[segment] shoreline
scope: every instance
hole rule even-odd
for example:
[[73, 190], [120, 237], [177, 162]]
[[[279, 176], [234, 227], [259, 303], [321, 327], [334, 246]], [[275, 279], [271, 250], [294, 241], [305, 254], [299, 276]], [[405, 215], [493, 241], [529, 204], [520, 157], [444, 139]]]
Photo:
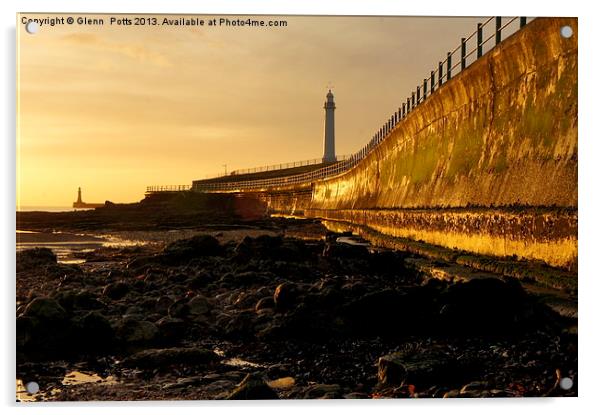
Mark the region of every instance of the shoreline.
[[[557, 388], [556, 370], [576, 380], [576, 319], [562, 317], [517, 285], [514, 279], [488, 278], [454, 282], [437, 279], [410, 265], [421, 258], [405, 251], [371, 250], [361, 244], [336, 243], [350, 239], [349, 234], [333, 234], [314, 221], [276, 221], [263, 228], [242, 223], [241, 229], [217, 230], [210, 225], [203, 230], [176, 230], [155, 232], [123, 231], [129, 235], [154, 235], [154, 243], [122, 247], [103, 247], [81, 254], [85, 264], [58, 264], [47, 251], [23, 251], [17, 256], [17, 375], [24, 382], [34, 380], [42, 386], [36, 400], [109, 400], [270, 398], [291, 399], [336, 398], [523, 396], [573, 396], [577, 390], [562, 391]], [[399, 378], [399, 367], [406, 367], [407, 379]], [[455, 364], [460, 358], [463, 370], [458, 371]], [[303, 239], [284, 236], [288, 232]]]

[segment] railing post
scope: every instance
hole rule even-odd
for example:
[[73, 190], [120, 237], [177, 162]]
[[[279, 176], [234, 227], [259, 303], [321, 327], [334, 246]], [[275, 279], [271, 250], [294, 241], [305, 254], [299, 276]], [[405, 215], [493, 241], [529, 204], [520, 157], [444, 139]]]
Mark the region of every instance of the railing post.
[[430, 84], [431, 82], [431, 94], [433, 94], [435, 89], [435, 75], [434, 71], [431, 71]]
[[417, 86], [416, 89], [416, 103], [418, 104], [420, 101], [420, 86]]
[[448, 52], [447, 55], [447, 80], [450, 80], [451, 78], [452, 59], [451, 55], [452, 56], [451, 52]]
[[401, 121], [402, 117], [402, 110], [400, 106], [398, 109], [398, 120]]
[[411, 111], [410, 104], [410, 99], [408, 96], [406, 106], [406, 114], [410, 112]]
[[441, 61], [440, 60], [438, 67], [438, 86], [440, 87], [442, 84], [442, 79], [443, 73], [442, 75], [443, 66]]
[[527, 17], [520, 17], [520, 28], [524, 27], [527, 23]]
[[466, 38], [462, 38], [461, 43], [461, 70], [464, 70], [466, 66]]
[[496, 41], [496, 45], [500, 43], [501, 41], [501, 36], [502, 18], [500, 17], [496, 17], [495, 24], [496, 35], [495, 36]]
[[423, 101], [426, 99], [427, 95], [427, 81], [426, 77], [423, 81], [423, 92], [424, 96]]
[[411, 108], [413, 109], [415, 106], [415, 94], [416, 93], [412, 92], [411, 103]]
[[406, 105], [404, 102], [402, 105], [402, 117], [405, 118], [406, 112]]
[[480, 58], [482, 55], [482, 39], [483, 33], [482, 24], [478, 22], [477, 27], [477, 58]]

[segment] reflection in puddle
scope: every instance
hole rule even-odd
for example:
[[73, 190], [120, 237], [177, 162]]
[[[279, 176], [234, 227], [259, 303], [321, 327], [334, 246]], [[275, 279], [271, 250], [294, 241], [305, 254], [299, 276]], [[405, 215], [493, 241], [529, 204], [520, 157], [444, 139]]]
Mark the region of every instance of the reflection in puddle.
[[36, 395], [38, 394], [30, 394], [27, 390], [25, 386], [25, 385], [21, 379], [17, 379], [16, 382], [16, 397], [17, 401], [24, 402], [32, 402], [36, 401]]
[[335, 242], [345, 244], [356, 246], [364, 246], [369, 247], [370, 245], [371, 244], [358, 237], [354, 236], [345, 236], [341, 237], [338, 237]]
[[265, 366], [255, 363], [251, 362], [238, 358], [230, 358], [223, 361], [222, 362], [223, 364], [231, 366], [242, 367], [243, 367], [261, 368]]
[[17, 252], [27, 249], [38, 248], [47, 248], [52, 250], [57, 257], [57, 262], [63, 264], [81, 264], [86, 262], [86, 259], [78, 258], [78, 254], [91, 252], [101, 247], [114, 248], [121, 248], [134, 246], [145, 245], [146, 241], [124, 239], [110, 234], [102, 235], [81, 234], [61, 232], [38, 232], [17, 230]]
[[280, 390], [293, 388], [292, 387], [295, 385], [295, 381], [293, 377], [285, 377], [277, 379], [268, 382], [269, 386], [274, 389], [280, 389]]
[[[222, 363], [229, 366], [241, 367], [262, 368], [266, 366], [260, 364], [254, 363], [249, 361], [234, 357], [235, 358], [230, 358], [222, 360], [221, 364]], [[225, 357], [225, 352], [216, 346], [213, 351], [216, 354], [221, 357]]]
[[115, 377], [111, 375], [105, 378], [100, 377], [97, 373], [85, 373], [77, 371], [72, 371], [66, 374], [61, 383], [66, 386], [77, 385], [87, 383], [92, 383], [113, 384], [117, 383]]

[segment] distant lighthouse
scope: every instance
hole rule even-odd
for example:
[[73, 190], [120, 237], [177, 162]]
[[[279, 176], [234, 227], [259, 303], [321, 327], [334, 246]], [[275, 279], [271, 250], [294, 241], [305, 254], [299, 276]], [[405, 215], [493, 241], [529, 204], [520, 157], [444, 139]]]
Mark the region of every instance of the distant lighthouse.
[[330, 163], [336, 161], [335, 148], [335, 123], [334, 114], [335, 108], [334, 97], [330, 89], [329, 90], [326, 96], [327, 99], [324, 105], [325, 112], [324, 135], [324, 146], [323, 163]]

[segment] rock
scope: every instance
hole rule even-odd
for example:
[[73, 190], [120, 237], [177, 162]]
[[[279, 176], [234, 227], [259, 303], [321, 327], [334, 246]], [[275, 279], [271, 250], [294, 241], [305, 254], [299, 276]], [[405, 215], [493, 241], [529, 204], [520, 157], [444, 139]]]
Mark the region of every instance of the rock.
[[173, 318], [187, 318], [190, 313], [190, 310], [187, 298], [183, 298], [178, 300], [168, 307], [168, 315]]
[[16, 271], [20, 272], [28, 269], [37, 268], [42, 266], [56, 264], [57, 260], [56, 256], [49, 248], [34, 248], [32, 249], [28, 249], [21, 251], [16, 254]]
[[143, 369], [164, 368], [171, 365], [179, 365], [181, 364], [194, 366], [199, 365], [205, 365], [216, 361], [220, 358], [213, 352], [203, 348], [170, 348], [166, 349], [149, 349], [141, 351], [130, 356], [123, 360], [121, 364], [125, 367], [133, 367]]
[[166, 316], [157, 321], [156, 324], [159, 330], [159, 334], [162, 340], [167, 341], [178, 341], [183, 338], [187, 331], [187, 325], [182, 319], [174, 318]]
[[[406, 334], [406, 332], [401, 332], [400, 328], [408, 329], [411, 322], [409, 318], [415, 313], [419, 313], [419, 309], [412, 309], [407, 300], [409, 300], [405, 293], [390, 289], [378, 291], [369, 293], [345, 305], [344, 313], [351, 330], [356, 334], [377, 335], [392, 337], [402, 334]], [[392, 320], [392, 316], [398, 317]]]
[[194, 290], [198, 290], [203, 288], [213, 281], [212, 275], [206, 272], [201, 272], [188, 279], [187, 284], [188, 288]]
[[489, 397], [489, 385], [487, 382], [479, 381], [475, 381], [469, 383], [465, 385], [461, 388], [459, 393], [459, 397], [466, 398], [474, 398]]
[[199, 257], [210, 256], [218, 256], [223, 254], [223, 249], [217, 239], [209, 235], [198, 235], [191, 238], [178, 240], [168, 245], [165, 249], [163, 255], [165, 260], [169, 263], [184, 261]]
[[444, 330], [456, 334], [460, 333], [469, 334], [488, 334], [517, 333], [535, 327], [541, 329], [547, 320], [551, 322], [551, 318], [542, 318], [552, 313], [550, 309], [530, 299], [519, 283], [513, 279], [507, 282], [493, 278], [484, 278], [451, 285], [442, 298], [443, 305], [440, 310], [440, 322]]
[[61, 289], [53, 294], [52, 298], [58, 302], [66, 311], [71, 311], [74, 309], [75, 299], [77, 295], [78, 291], [71, 289]]
[[157, 298], [155, 302], [154, 310], [158, 313], [164, 315], [168, 313], [169, 308], [174, 302], [170, 297], [166, 296], [162, 296], [158, 298]]
[[36, 324], [39, 324], [35, 318], [23, 316], [19, 316], [16, 320], [16, 339], [17, 349], [26, 347], [29, 343], [33, 337]]
[[28, 304], [25, 309], [23, 315], [27, 317], [34, 317], [42, 321], [62, 321], [67, 319], [67, 314], [63, 307], [54, 299], [46, 297], [37, 297]]
[[265, 371], [266, 375], [272, 378], [277, 378], [286, 377], [290, 376], [291, 370], [290, 365], [282, 363], [278, 363], [268, 366]]
[[209, 314], [211, 307], [210, 302], [207, 297], [201, 295], [197, 295], [191, 299], [188, 303], [188, 313], [194, 317]]
[[446, 392], [443, 396], [443, 398], [456, 398], [460, 397], [460, 392], [456, 389]]
[[230, 315], [222, 315], [220, 327], [221, 326], [224, 334], [230, 337], [239, 337], [253, 335], [255, 331], [257, 320], [257, 316], [255, 312], [247, 311], [243, 311]]
[[17, 320], [17, 338], [24, 346], [22, 351], [29, 353], [37, 359], [52, 359], [71, 355], [77, 345], [77, 336], [65, 310], [53, 299], [45, 297], [37, 297], [28, 304], [23, 313]]
[[226, 399], [231, 400], [256, 400], [279, 399], [277, 393], [271, 388], [267, 384], [259, 374], [248, 374], [236, 388], [228, 395]]
[[341, 398], [342, 394], [342, 389], [340, 385], [336, 384], [316, 384], [309, 387], [305, 389], [304, 394], [304, 399], [337, 399]]
[[103, 315], [96, 311], [91, 311], [86, 314], [80, 319], [76, 320], [77, 334], [77, 338], [82, 349], [88, 351], [104, 351], [109, 349], [114, 345], [115, 339], [115, 333], [108, 319]]
[[276, 309], [280, 311], [290, 309], [296, 305], [296, 301], [299, 295], [299, 293], [295, 285], [288, 283], [282, 283], [276, 287], [273, 297], [274, 304]]
[[253, 245], [253, 240], [249, 236], [245, 236], [242, 241], [238, 243], [234, 250], [234, 258], [241, 262], [250, 259], [253, 254], [254, 250]]
[[159, 331], [157, 327], [154, 323], [130, 318], [126, 318], [117, 323], [116, 336], [123, 342], [129, 344], [146, 344], [151, 343], [157, 338]]
[[114, 300], [118, 300], [122, 298], [130, 291], [130, 286], [126, 283], [121, 281], [106, 285], [103, 290], [103, 295]]
[[379, 358], [378, 363], [378, 380], [382, 385], [399, 386], [410, 384], [423, 387], [429, 386], [433, 383], [442, 382], [452, 379], [461, 377], [461, 368], [458, 367], [457, 360], [450, 357], [436, 348], [420, 351], [410, 349], [405, 351], [393, 353]]
[[96, 310], [103, 309], [107, 306], [97, 298], [97, 295], [90, 291], [85, 290], [81, 290], [75, 294], [72, 305], [74, 309], [79, 310]]
[[126, 265], [126, 269], [131, 270], [135, 272], [139, 272], [144, 270], [157, 264], [161, 261], [161, 255], [153, 255], [151, 256], [138, 256], [131, 261]]
[[255, 306], [255, 310], [257, 311], [265, 309], [271, 309], [275, 307], [274, 297], [264, 297], [257, 302]]

